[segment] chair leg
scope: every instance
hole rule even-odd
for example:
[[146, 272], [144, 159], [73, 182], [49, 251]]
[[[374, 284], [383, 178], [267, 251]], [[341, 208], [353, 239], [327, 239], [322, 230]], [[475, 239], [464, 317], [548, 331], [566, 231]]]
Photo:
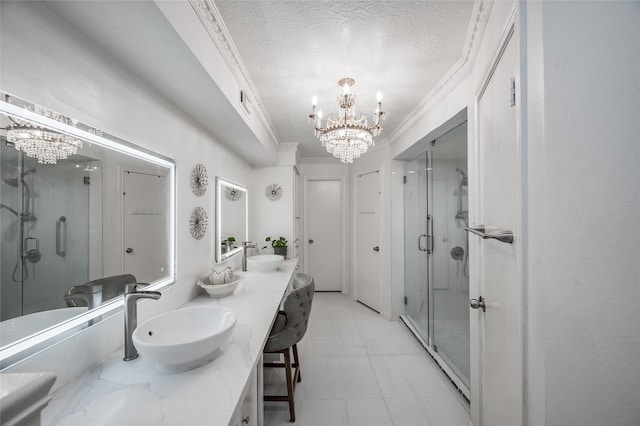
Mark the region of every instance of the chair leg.
[[288, 347], [284, 353], [285, 363], [285, 368], [287, 384], [288, 401], [289, 405], [290, 417], [290, 422], [295, 422], [294, 394], [292, 374], [291, 373], [291, 357], [289, 348]]
[[297, 344], [292, 345], [294, 361], [294, 366], [296, 367], [297, 379], [297, 383], [301, 382], [301, 371], [298, 354], [297, 348]]

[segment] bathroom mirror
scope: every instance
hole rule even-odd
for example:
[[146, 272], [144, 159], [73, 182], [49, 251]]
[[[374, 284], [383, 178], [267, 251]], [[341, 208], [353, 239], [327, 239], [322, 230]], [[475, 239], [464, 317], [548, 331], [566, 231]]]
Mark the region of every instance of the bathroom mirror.
[[105, 277], [132, 274], [137, 282], [150, 283], [156, 290], [174, 282], [174, 165], [173, 161], [52, 111], [0, 91], [0, 219], [1, 249], [0, 290], [0, 369], [28, 354], [95, 322], [121, 308], [124, 282], [94, 281]]
[[216, 215], [215, 260], [219, 262], [233, 255], [242, 251], [242, 241], [248, 241], [248, 192], [246, 188], [242, 186], [231, 182], [216, 176]]

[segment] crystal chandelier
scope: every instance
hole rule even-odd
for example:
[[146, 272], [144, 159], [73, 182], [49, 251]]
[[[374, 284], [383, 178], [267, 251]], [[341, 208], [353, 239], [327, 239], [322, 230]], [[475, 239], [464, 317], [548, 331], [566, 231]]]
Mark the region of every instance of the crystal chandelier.
[[316, 136], [329, 153], [338, 158], [344, 163], [352, 163], [354, 158], [357, 158], [375, 144], [374, 138], [380, 135], [382, 130], [379, 123], [385, 118], [385, 114], [381, 109], [381, 92], [377, 93], [377, 108], [373, 115], [374, 125], [369, 128], [366, 113], [355, 114], [352, 109], [355, 103], [356, 96], [349, 93], [350, 87], [354, 85], [355, 80], [348, 78], [343, 78], [338, 83], [343, 89], [343, 94], [337, 97], [340, 110], [337, 117], [331, 114], [327, 117], [326, 127], [322, 127], [322, 113], [320, 109], [316, 115], [317, 99], [314, 95], [312, 112], [309, 116], [310, 124], [314, 127]]
[[[68, 156], [76, 154], [78, 149], [82, 147], [82, 142], [78, 139], [72, 137], [44, 127], [38, 124], [24, 120], [20, 120], [11, 118], [11, 122], [7, 127], [7, 141], [13, 143], [15, 148], [24, 152], [28, 156], [36, 158], [40, 164], [56, 164], [58, 159], [66, 159]], [[35, 106], [35, 112], [46, 117], [74, 127], [77, 125], [76, 121], [47, 109]]]

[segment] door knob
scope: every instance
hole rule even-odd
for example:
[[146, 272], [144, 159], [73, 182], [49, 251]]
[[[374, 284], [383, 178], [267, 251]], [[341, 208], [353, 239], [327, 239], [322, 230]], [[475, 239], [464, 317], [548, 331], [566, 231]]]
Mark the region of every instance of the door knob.
[[129, 254], [133, 252], [133, 249], [131, 248], [127, 248], [126, 250], [126, 254], [127, 253]]
[[380, 248], [379, 250], [379, 246], [375, 246], [374, 248], [373, 246], [373, 250], [376, 252], [379, 252]]
[[308, 242], [309, 244], [313, 244], [314, 242], [314, 240], [313, 239], [309, 239]]
[[485, 299], [481, 296], [480, 295], [479, 299], [471, 299], [470, 302], [470, 307], [473, 309], [479, 309], [481, 308], [483, 312], [486, 312], [486, 308]]

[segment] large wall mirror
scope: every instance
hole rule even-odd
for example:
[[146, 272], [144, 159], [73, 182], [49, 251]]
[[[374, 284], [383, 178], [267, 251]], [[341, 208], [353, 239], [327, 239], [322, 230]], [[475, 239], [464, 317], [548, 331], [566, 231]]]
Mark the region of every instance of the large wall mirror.
[[237, 253], [242, 252], [242, 241], [248, 241], [248, 193], [246, 188], [242, 186], [228, 181], [220, 177], [216, 177], [216, 233], [215, 244], [216, 262], [220, 262]]
[[0, 368], [4, 368], [33, 350], [96, 322], [121, 308], [124, 284], [129, 282], [150, 283], [156, 290], [174, 282], [174, 163], [170, 160], [54, 112], [1, 92], [0, 111], [0, 231], [2, 238], [0, 246]]

